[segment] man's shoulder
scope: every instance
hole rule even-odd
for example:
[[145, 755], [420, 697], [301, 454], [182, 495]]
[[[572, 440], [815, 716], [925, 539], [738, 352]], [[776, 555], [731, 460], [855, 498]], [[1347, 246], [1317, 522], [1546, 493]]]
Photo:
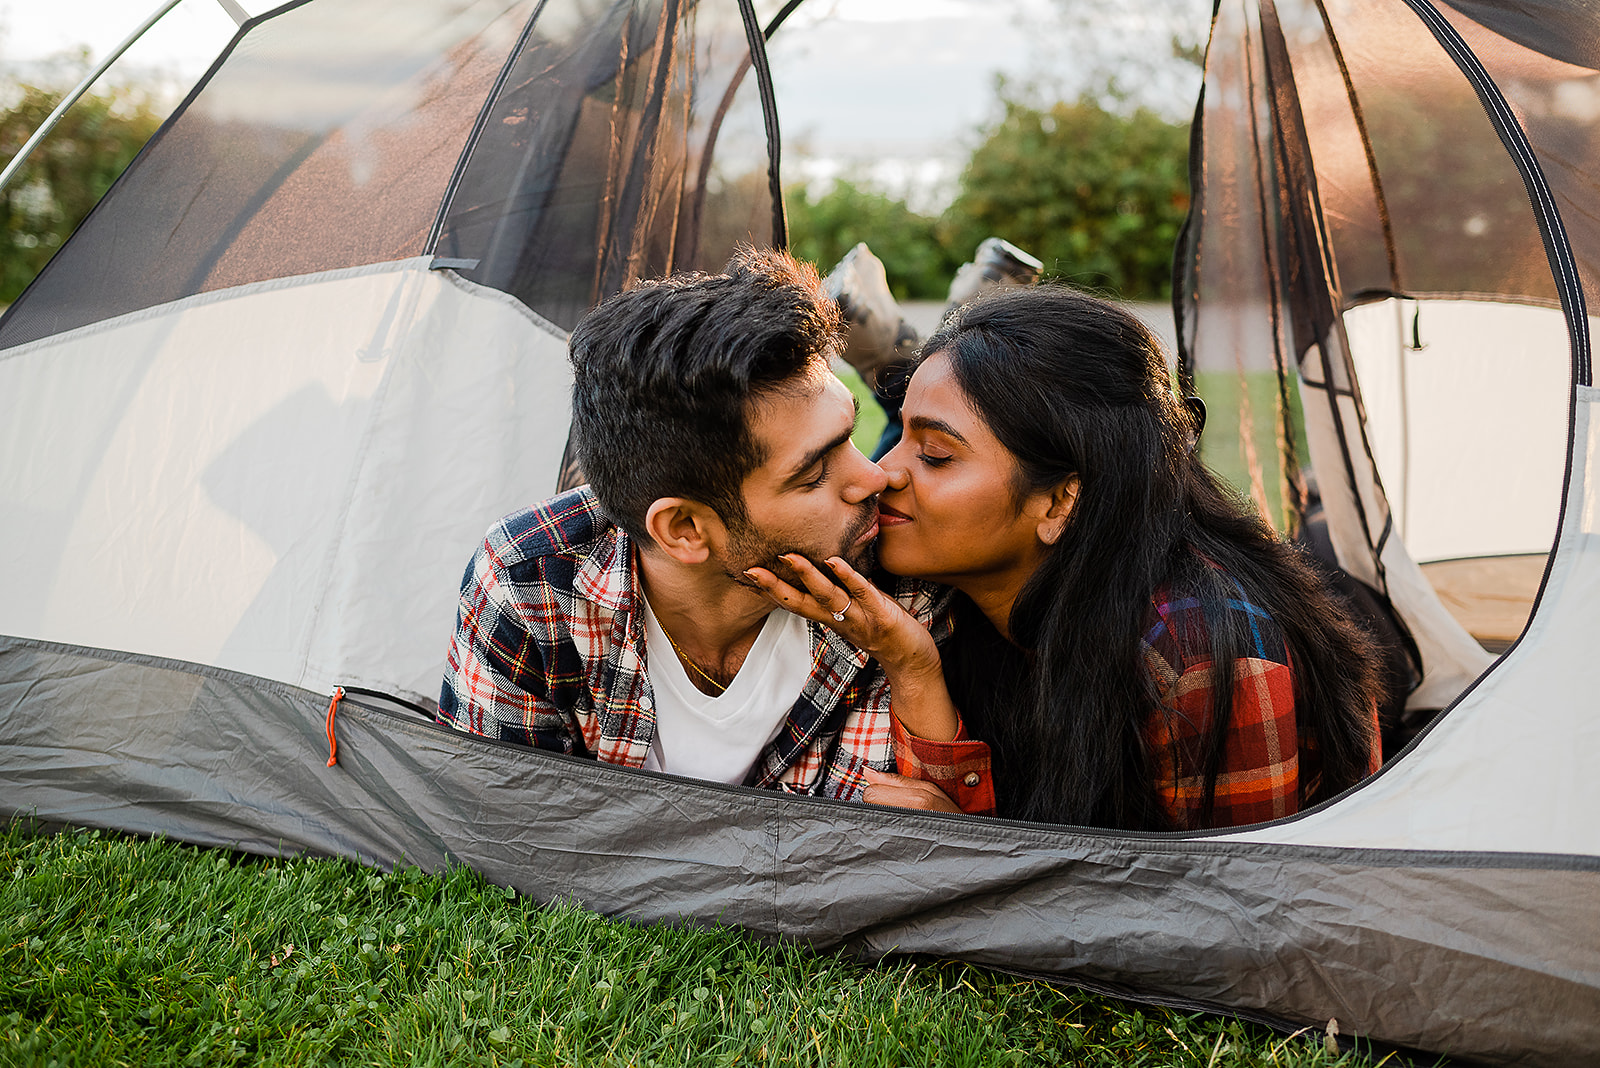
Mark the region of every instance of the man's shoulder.
[[620, 531], [601, 509], [592, 491], [585, 485], [503, 517], [491, 527], [484, 541], [484, 547], [502, 568], [512, 568], [548, 557], [576, 558], [592, 551], [600, 542], [615, 538]]

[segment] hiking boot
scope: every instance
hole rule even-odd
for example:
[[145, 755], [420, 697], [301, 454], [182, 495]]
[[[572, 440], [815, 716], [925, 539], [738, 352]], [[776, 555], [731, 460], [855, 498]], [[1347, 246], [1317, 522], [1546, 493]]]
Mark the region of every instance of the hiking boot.
[[950, 285], [948, 301], [952, 308], [992, 289], [1010, 286], [1027, 286], [1036, 283], [1042, 268], [1041, 261], [1018, 247], [998, 237], [988, 237], [978, 245], [972, 261], [962, 265], [957, 271]]
[[920, 343], [917, 332], [905, 322], [887, 283], [884, 266], [865, 243], [859, 243], [843, 257], [826, 278], [825, 286], [830, 296], [839, 304], [849, 330], [842, 358], [859, 373], [866, 385], [874, 387], [880, 370], [910, 358]]

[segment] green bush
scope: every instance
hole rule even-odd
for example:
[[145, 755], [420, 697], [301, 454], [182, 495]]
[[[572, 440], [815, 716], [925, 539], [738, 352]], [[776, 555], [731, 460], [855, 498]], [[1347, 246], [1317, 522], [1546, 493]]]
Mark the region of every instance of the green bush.
[[[0, 304], [8, 304], [18, 296], [95, 205], [162, 122], [144, 93], [124, 86], [102, 95], [88, 94], [75, 103], [0, 194], [0, 209], [6, 226], [0, 236]], [[13, 85], [14, 104], [0, 113], [0, 160], [8, 164], [62, 98], [59, 92], [30, 85]]]
[[787, 193], [791, 250], [827, 270], [856, 242], [865, 240], [884, 264], [897, 299], [943, 300], [953, 272], [988, 235], [1002, 236], [1043, 260], [1046, 274], [1127, 299], [1160, 300], [1170, 296], [1173, 249], [1188, 208], [1187, 124], [1170, 122], [1145, 109], [1124, 116], [1085, 98], [1041, 109], [1006, 98], [1004, 117], [988, 130], [961, 174], [959, 195], [940, 218], [914, 213], [903, 201], [851, 181], [839, 181], [819, 196], [797, 185]]
[[940, 300], [946, 296], [951, 275], [972, 249], [952, 251], [939, 237], [940, 221], [914, 212], [902, 201], [842, 179], [815, 200], [803, 185], [786, 190], [785, 201], [790, 230], [790, 250], [800, 258], [814, 262], [826, 273], [857, 242], [865, 241], [885, 266], [890, 287], [897, 299]]
[[989, 234], [1003, 236], [1043, 260], [1046, 274], [1109, 292], [1126, 299], [1162, 299], [1170, 295], [1173, 249], [1188, 208], [1187, 161], [1188, 124], [1168, 122], [1145, 108], [1123, 116], [1086, 97], [1074, 103], [1057, 103], [1044, 110], [1006, 99], [1004, 116], [975, 151], [960, 179], [961, 191], [944, 218], [955, 246], [970, 248]]

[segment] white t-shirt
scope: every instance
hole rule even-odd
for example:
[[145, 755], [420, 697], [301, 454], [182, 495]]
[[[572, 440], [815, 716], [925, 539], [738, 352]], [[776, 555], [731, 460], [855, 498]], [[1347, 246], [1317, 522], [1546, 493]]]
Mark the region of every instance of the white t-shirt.
[[778, 733], [807, 682], [812, 667], [810, 627], [803, 618], [778, 608], [769, 615], [740, 669], [725, 692], [714, 697], [697, 690], [646, 600], [644, 615], [649, 682], [653, 690], [656, 730], [643, 768], [726, 783], [742, 783], [764, 748]]

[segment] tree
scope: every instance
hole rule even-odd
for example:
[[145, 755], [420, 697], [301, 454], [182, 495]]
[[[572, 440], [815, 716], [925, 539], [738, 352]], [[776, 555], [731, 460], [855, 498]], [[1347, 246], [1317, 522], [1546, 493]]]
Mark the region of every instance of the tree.
[[[161, 120], [145, 93], [123, 86], [102, 95], [86, 94], [67, 113], [0, 194], [0, 210], [6, 226], [0, 237], [0, 305], [14, 300], [110, 187], [158, 127]], [[16, 102], [0, 114], [0, 160], [8, 163], [59, 102], [61, 93], [31, 85], [13, 85], [10, 95]]]
[[1190, 202], [1187, 184], [1188, 124], [1170, 122], [1143, 107], [1125, 117], [1086, 97], [1040, 109], [1009, 98], [1004, 100], [1005, 113], [974, 153], [960, 179], [960, 194], [945, 215], [949, 247], [970, 248], [988, 234], [1002, 236], [1035, 254], [1045, 263], [1045, 273], [1132, 299], [1154, 299], [1170, 295], [1172, 252]]
[[790, 250], [798, 257], [815, 262], [825, 273], [858, 242], [865, 241], [884, 264], [890, 287], [897, 299], [941, 300], [946, 296], [950, 278], [964, 257], [950, 253], [950, 247], [941, 240], [941, 221], [912, 211], [903, 201], [840, 179], [825, 193], [813, 199], [804, 186], [791, 186], [785, 198], [790, 234]]

